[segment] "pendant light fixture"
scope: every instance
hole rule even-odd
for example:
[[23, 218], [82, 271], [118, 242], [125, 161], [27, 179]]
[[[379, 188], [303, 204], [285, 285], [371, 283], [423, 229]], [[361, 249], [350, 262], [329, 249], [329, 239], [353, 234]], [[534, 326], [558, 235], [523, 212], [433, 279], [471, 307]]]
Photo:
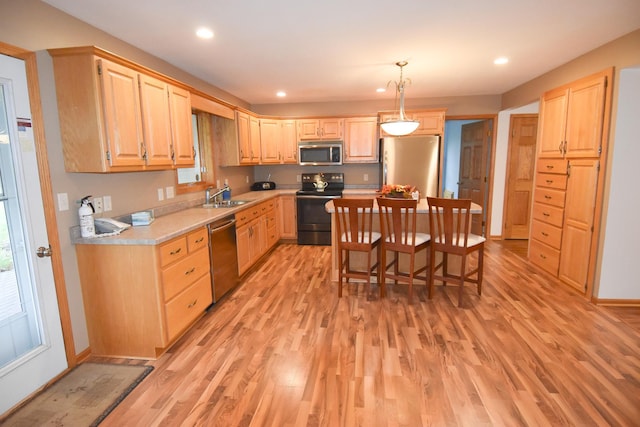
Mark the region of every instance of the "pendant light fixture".
[[382, 123], [381, 126], [382, 130], [388, 134], [395, 136], [402, 136], [407, 135], [415, 131], [419, 125], [418, 121], [409, 119], [405, 116], [404, 105], [404, 91], [406, 82], [403, 78], [403, 67], [407, 65], [407, 61], [400, 61], [395, 64], [400, 68], [400, 78], [398, 82], [395, 82], [396, 90], [396, 96], [399, 96], [399, 113], [397, 118], [393, 118]]

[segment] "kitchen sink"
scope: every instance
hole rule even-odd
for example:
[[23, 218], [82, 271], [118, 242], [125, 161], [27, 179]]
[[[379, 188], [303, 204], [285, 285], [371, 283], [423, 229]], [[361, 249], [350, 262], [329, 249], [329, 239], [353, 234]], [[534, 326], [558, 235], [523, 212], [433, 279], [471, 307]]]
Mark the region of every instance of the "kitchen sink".
[[225, 200], [215, 203], [207, 203], [202, 205], [203, 208], [228, 208], [235, 207], [249, 203], [249, 201], [241, 200]]

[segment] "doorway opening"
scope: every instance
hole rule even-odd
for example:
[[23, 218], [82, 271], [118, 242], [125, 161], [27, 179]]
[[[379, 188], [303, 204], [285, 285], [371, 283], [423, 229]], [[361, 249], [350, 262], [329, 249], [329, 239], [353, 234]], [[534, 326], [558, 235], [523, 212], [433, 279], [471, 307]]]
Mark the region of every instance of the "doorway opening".
[[493, 149], [495, 138], [495, 116], [479, 115], [481, 116], [456, 117], [448, 118], [445, 123], [443, 159], [443, 175], [441, 193], [447, 197], [458, 198], [467, 198], [482, 207], [482, 215], [474, 215], [474, 220], [472, 226], [472, 232], [479, 235], [487, 236], [489, 232], [488, 227], [490, 215], [490, 207], [492, 175]]

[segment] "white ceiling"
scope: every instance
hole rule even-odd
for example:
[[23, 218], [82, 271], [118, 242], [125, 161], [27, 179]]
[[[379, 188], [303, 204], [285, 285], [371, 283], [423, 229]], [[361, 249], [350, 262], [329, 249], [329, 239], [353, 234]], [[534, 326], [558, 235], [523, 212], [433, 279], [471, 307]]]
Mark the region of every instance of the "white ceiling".
[[[393, 85], [384, 95], [374, 91], [399, 78], [399, 69], [394, 64], [401, 59], [409, 61], [403, 74], [412, 81], [406, 90], [406, 98], [494, 94], [501, 94], [582, 54], [640, 27], [640, 0], [387, 0], [182, 0], [43, 0], [51, 5], [172, 64], [252, 104], [362, 100], [394, 97]], [[210, 40], [198, 40], [193, 33], [198, 26], [208, 26], [216, 36]], [[504, 66], [495, 66], [492, 61], [503, 54], [511, 60]], [[274, 94], [279, 90], [287, 91], [287, 99], [277, 99]]]

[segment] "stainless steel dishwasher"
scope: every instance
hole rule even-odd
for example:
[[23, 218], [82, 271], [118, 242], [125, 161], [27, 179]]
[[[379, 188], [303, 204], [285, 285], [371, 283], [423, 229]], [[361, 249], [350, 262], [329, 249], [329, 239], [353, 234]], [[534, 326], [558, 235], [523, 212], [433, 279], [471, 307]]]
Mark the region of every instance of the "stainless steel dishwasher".
[[239, 281], [237, 255], [235, 217], [232, 215], [208, 224], [212, 287], [213, 295], [213, 303], [217, 302], [223, 295], [238, 285]]

